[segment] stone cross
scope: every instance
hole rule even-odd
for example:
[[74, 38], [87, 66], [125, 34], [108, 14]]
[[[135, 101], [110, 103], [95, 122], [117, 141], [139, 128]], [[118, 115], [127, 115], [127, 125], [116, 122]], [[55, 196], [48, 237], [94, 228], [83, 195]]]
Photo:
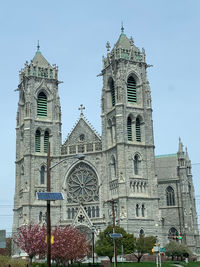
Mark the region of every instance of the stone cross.
[[83, 116], [83, 111], [85, 108], [82, 103], [78, 109], [81, 111], [80, 116]]

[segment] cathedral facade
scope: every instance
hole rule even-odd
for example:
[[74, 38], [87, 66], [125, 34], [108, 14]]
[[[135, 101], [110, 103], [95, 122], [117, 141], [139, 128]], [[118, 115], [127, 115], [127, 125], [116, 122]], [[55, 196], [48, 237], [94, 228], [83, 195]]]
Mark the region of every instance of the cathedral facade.
[[61, 109], [58, 88], [58, 69], [56, 65], [51, 66], [40, 51], [39, 46], [33, 59], [30, 63], [26, 62], [20, 73], [20, 82], [18, 87], [19, 95], [16, 132], [16, 171], [14, 205], [13, 234], [17, 232], [19, 227], [32, 221], [44, 223], [46, 219], [46, 202], [37, 199], [36, 192], [45, 192], [47, 187], [47, 149], [50, 141], [51, 161], [51, 192], [63, 192], [64, 200], [51, 202], [51, 221], [52, 227], [59, 225], [73, 225], [88, 233], [94, 231], [96, 235], [112, 222], [113, 217], [111, 203], [112, 199], [115, 205], [116, 224], [135, 236], [146, 235], [156, 235], [162, 247], [172, 239], [178, 237], [191, 248], [194, 252], [199, 253], [199, 236], [190, 158], [180, 139], [177, 154], [154, 156], [154, 144], [151, 97], [151, 92], [147, 74], [148, 65], [145, 56], [145, 50], [140, 51], [135, 45], [133, 39], [126, 36], [123, 29], [113, 49], [107, 42], [107, 54], [103, 59], [103, 67], [101, 73], [103, 81], [101, 104], [101, 112], [102, 132], [101, 137], [83, 115], [84, 106], [80, 105], [80, 118], [64, 142], [62, 144]]

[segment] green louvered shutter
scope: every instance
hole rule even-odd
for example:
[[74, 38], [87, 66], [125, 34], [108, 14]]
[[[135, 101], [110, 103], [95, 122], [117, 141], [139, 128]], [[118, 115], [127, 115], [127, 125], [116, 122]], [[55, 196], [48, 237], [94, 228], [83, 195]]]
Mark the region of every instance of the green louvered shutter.
[[46, 117], [47, 115], [47, 99], [46, 95], [42, 92], [38, 95], [37, 106], [37, 115], [42, 117]]
[[39, 130], [37, 130], [35, 136], [35, 152], [40, 152], [40, 139], [41, 135]]
[[135, 103], [137, 102], [137, 96], [136, 87], [136, 83], [135, 79], [131, 76], [128, 78], [127, 85], [127, 96], [128, 102]]
[[128, 117], [127, 120], [127, 130], [128, 140], [131, 141], [132, 141], [132, 121], [130, 117]]
[[115, 91], [113, 78], [110, 83], [110, 87], [112, 100], [112, 106], [115, 106]]
[[141, 131], [140, 120], [138, 117], [136, 120], [136, 140], [137, 142], [141, 142]]
[[44, 151], [46, 154], [48, 150], [49, 136], [49, 132], [47, 131], [45, 131], [44, 138]]

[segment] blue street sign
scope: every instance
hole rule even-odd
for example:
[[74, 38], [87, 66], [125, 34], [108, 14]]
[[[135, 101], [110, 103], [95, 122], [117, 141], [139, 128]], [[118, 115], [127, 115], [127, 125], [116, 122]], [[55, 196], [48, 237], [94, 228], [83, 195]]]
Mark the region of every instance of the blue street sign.
[[108, 235], [112, 238], [121, 238], [122, 236], [122, 234], [120, 233], [112, 233]]

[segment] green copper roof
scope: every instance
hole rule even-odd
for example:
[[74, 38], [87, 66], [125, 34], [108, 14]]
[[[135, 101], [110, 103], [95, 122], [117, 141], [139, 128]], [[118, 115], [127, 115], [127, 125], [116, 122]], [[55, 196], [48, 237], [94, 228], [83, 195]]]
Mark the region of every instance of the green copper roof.
[[131, 46], [130, 41], [124, 33], [123, 31], [120, 35], [118, 40], [115, 46], [117, 48], [121, 47], [121, 48], [129, 50], [131, 49]]
[[172, 157], [176, 157], [178, 155], [176, 154], [166, 154], [164, 155], [159, 155], [155, 156], [155, 158], [159, 158]]

